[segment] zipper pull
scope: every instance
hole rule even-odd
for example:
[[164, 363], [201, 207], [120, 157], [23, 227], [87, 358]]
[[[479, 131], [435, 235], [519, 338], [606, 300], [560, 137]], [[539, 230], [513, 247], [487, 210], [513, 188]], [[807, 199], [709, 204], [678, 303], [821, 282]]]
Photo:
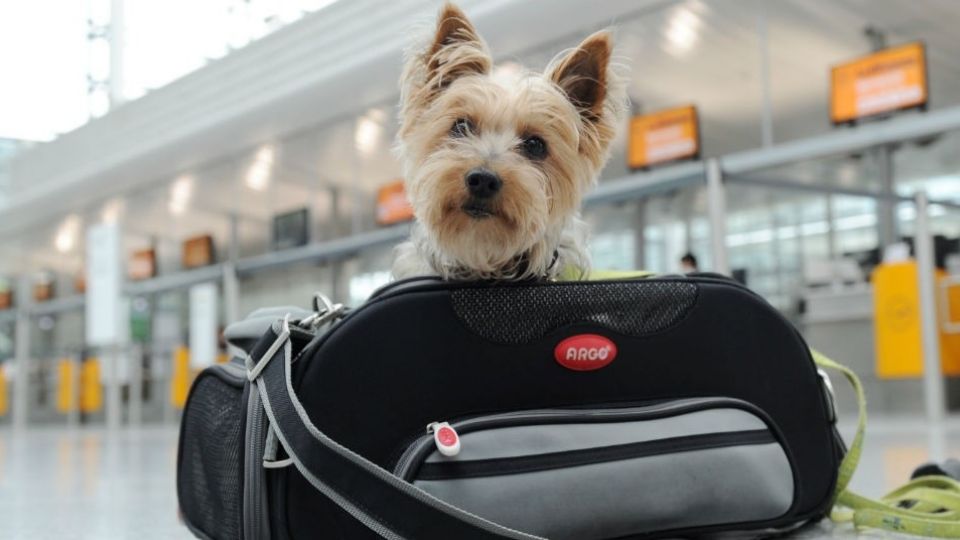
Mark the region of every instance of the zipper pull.
[[448, 422], [433, 422], [427, 426], [427, 432], [433, 434], [435, 444], [439, 452], [445, 456], [450, 457], [457, 456], [461, 449], [460, 438], [455, 429]]

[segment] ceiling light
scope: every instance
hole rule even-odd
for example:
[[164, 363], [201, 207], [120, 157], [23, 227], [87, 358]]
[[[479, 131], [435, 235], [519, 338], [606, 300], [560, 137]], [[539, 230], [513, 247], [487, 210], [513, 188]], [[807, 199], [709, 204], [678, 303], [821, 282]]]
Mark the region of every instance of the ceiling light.
[[78, 235], [80, 226], [80, 217], [74, 214], [67, 216], [57, 231], [54, 242], [56, 250], [61, 253], [69, 253], [76, 245]]
[[260, 148], [257, 153], [246, 175], [246, 185], [250, 188], [256, 191], [265, 191], [270, 182], [271, 175], [271, 171], [274, 161], [274, 150], [272, 146], [267, 145]]
[[171, 187], [170, 196], [168, 207], [169, 211], [173, 214], [183, 214], [187, 208], [190, 199], [192, 195], [193, 185], [193, 179], [189, 176], [182, 176], [177, 178]]
[[355, 146], [358, 152], [365, 156], [369, 156], [377, 150], [378, 144], [382, 134], [383, 128], [382, 124], [386, 116], [384, 111], [380, 109], [372, 109], [363, 116], [358, 119], [355, 131]]
[[119, 220], [120, 216], [123, 212], [125, 205], [123, 199], [115, 198], [108, 201], [104, 206], [101, 212], [101, 221], [104, 223], [115, 223]]
[[676, 56], [684, 56], [699, 42], [699, 32], [702, 22], [700, 18], [691, 8], [693, 6], [682, 6], [673, 10], [666, 25], [665, 34], [666, 42], [664, 46], [668, 51]]

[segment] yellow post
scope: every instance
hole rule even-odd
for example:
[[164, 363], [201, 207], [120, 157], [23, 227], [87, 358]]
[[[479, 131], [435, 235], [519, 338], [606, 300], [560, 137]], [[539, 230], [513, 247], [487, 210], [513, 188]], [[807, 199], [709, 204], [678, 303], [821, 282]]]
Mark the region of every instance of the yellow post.
[[59, 361], [58, 368], [57, 393], [56, 407], [59, 413], [67, 414], [75, 410], [77, 406], [76, 386], [74, 383], [77, 371], [75, 361], [70, 358], [64, 358]]
[[189, 349], [184, 346], [175, 348], [172, 361], [173, 365], [171, 383], [171, 392], [170, 399], [174, 407], [181, 409], [185, 406], [190, 382], [189, 355]]
[[97, 358], [92, 357], [85, 360], [82, 364], [80, 372], [81, 385], [80, 396], [80, 410], [85, 413], [92, 413], [100, 410], [103, 403], [102, 387], [100, 377], [100, 366]]
[[0, 416], [5, 416], [8, 412], [8, 405], [7, 382], [5, 375], [5, 370], [2, 363], [0, 363]]

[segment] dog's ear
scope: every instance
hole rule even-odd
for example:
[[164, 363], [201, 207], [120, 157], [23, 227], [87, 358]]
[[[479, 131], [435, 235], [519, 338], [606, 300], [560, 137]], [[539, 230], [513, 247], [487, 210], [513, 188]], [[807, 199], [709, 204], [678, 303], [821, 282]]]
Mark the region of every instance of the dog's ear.
[[408, 55], [401, 84], [403, 108], [409, 110], [427, 105], [455, 80], [463, 76], [489, 73], [492, 66], [492, 59], [485, 43], [462, 11], [457, 7], [448, 3], [440, 10], [434, 35], [425, 48]]
[[587, 128], [581, 138], [581, 151], [591, 153], [599, 160], [604, 156], [608, 145], [615, 134], [617, 124], [622, 116], [625, 100], [622, 82], [610, 66], [613, 46], [611, 35], [604, 30], [589, 36], [574, 49], [557, 57], [547, 68], [546, 75], [560, 89], [579, 112]]
[[425, 57], [429, 74], [434, 85], [443, 88], [460, 76], [475, 74], [485, 74], [490, 72], [492, 61], [485, 43], [462, 11], [457, 7], [448, 3], [442, 9], [438, 18], [437, 29], [431, 45]]
[[601, 115], [607, 92], [609, 63], [612, 51], [611, 36], [606, 32], [598, 32], [588, 37], [577, 47], [554, 61], [548, 70], [550, 79], [563, 91], [568, 98], [587, 119], [593, 119]]

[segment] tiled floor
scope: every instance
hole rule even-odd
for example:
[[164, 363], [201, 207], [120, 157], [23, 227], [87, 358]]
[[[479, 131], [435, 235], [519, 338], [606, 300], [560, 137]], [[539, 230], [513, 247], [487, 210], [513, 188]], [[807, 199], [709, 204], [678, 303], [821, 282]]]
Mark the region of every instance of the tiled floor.
[[[122, 539], [144, 540], [190, 538], [185, 528], [178, 522], [174, 478], [177, 433], [174, 427], [127, 430], [111, 435], [99, 428], [66, 429], [38, 428], [16, 433], [4, 426], [0, 431], [0, 539], [95, 539], [99, 540]], [[927, 459], [930, 434], [922, 420], [872, 420], [861, 468], [854, 480], [854, 488], [866, 495], [876, 496], [904, 481], [915, 466]], [[960, 420], [952, 419], [937, 432], [934, 443], [946, 454], [960, 457]], [[839, 528], [824, 522], [794, 535], [799, 538], [857, 538], [857, 534], [848, 528]], [[861, 538], [890, 538], [882, 533], [860, 533]]]

